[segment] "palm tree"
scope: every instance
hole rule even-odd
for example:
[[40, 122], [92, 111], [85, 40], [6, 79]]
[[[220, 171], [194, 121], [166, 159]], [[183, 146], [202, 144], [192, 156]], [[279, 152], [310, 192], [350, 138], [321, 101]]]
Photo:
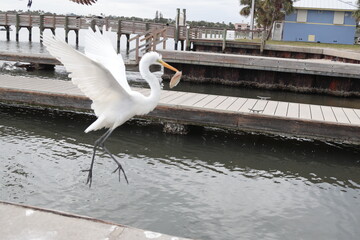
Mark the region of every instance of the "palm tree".
[[[272, 28], [275, 21], [284, 19], [285, 15], [291, 13], [293, 10], [293, 0], [255, 0], [255, 9], [254, 18], [258, 26], [264, 28], [264, 30], [268, 30], [268, 35], [267, 33], [266, 39], [268, 39], [271, 33]], [[244, 16], [249, 16], [251, 11], [251, 4], [252, 0], [240, 0], [240, 5], [245, 6], [241, 9], [240, 14]]]
[[360, 0], [358, 0], [357, 4], [358, 8], [357, 10], [353, 12], [352, 16], [354, 17], [356, 21], [356, 25], [358, 26], [359, 25], [360, 17]]

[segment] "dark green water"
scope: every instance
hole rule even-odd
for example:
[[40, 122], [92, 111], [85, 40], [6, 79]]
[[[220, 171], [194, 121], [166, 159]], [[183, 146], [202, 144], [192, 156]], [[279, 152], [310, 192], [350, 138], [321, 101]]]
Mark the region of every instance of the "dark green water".
[[162, 132], [161, 126], [132, 123], [117, 129], [107, 143], [108, 148], [119, 158], [126, 170], [130, 183], [118, 182], [117, 174], [111, 174], [115, 167], [110, 157], [99, 152], [95, 165], [93, 186], [90, 190], [86, 184], [86, 173], [80, 171], [89, 167], [94, 140], [100, 136], [100, 132], [86, 134], [82, 131], [94, 120], [89, 116], [32, 110], [0, 106], [0, 144], [1, 148], [0, 167], [0, 200], [27, 204], [85, 215], [162, 233], [198, 239], [358, 239], [360, 222], [360, 150], [356, 147], [334, 145], [318, 142], [243, 134], [236, 135], [204, 129], [194, 129], [188, 136], [170, 135]]

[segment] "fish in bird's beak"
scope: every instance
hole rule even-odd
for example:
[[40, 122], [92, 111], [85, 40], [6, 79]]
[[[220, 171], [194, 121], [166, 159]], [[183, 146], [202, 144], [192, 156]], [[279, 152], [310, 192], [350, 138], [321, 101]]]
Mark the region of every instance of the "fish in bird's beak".
[[175, 72], [176, 72], [174, 76], [171, 78], [169, 86], [171, 87], [169, 88], [172, 88], [176, 86], [180, 81], [182, 74], [183, 73], [172, 66], [162, 60], [159, 60], [160, 65], [161, 64], [165, 67]]

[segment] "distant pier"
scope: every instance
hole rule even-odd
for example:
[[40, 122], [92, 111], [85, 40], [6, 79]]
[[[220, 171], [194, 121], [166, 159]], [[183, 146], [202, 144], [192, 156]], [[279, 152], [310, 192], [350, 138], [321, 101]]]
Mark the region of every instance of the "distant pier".
[[[293, 137], [306, 138], [341, 143], [360, 144], [360, 109], [345, 108], [276, 101], [269, 99], [233, 97], [181, 92], [163, 90], [159, 104], [153, 112], [143, 117], [157, 121], [172, 122], [179, 124], [222, 128], [237, 131], [244, 131]], [[91, 101], [81, 93], [79, 89], [70, 82], [66, 81], [8, 76], [2, 75], [0, 79], [0, 101], [4, 103], [20, 103], [31, 106], [36, 105], [66, 110], [89, 111]], [[149, 89], [135, 89], [144, 94], [149, 94]]]

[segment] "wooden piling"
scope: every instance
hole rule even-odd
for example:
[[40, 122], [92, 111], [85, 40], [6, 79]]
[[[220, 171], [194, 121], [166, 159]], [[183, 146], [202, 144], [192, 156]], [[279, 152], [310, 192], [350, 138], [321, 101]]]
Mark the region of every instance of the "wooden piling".
[[222, 48], [222, 52], [224, 53], [225, 52], [226, 44], [226, 39], [227, 31], [226, 27], [223, 31], [223, 35]]
[[16, 24], [15, 22], [16, 26], [15, 24], [16, 30], [16, 40], [18, 43], [19, 39], [20, 24], [20, 18], [19, 14], [16, 14]]
[[179, 24], [180, 18], [180, 8], [177, 8], [176, 21], [175, 26], [175, 30], [174, 43], [175, 41], [174, 49], [176, 50], [178, 49], [179, 33], [179, 26], [180, 22]]
[[68, 42], [68, 38], [69, 28], [68, 24], [69, 26], [69, 20], [68, 16], [65, 16], [65, 23], [64, 27], [65, 31], [65, 40], [67, 44]]
[[5, 26], [6, 32], [6, 37], [7, 41], [10, 41], [10, 31], [11, 27], [9, 26]]
[[44, 15], [42, 14], [38, 17], [40, 18], [39, 21], [40, 37], [40, 43], [44, 42], [43, 41], [43, 37], [44, 25]]
[[[120, 53], [120, 48], [121, 44], [120, 46], [122, 33], [121, 30], [121, 20], [118, 20], [117, 36], [117, 53]], [[128, 52], [128, 49], [127, 50]]]
[[27, 28], [29, 32], [29, 42], [32, 42], [32, 27], [27, 27]]
[[79, 30], [74, 30], [76, 35], [76, 46], [80, 45], [79, 44]]

